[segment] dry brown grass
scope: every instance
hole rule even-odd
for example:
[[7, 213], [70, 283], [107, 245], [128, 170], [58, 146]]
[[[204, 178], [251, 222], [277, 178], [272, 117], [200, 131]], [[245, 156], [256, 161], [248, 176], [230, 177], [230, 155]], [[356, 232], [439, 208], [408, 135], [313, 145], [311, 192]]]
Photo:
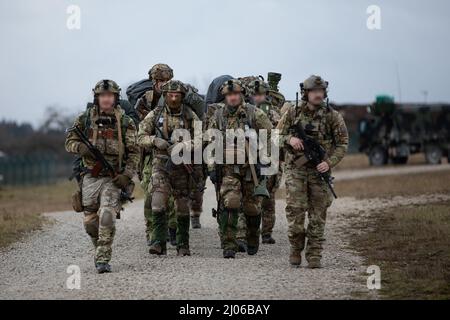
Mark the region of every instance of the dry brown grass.
[[417, 173], [405, 175], [368, 177], [360, 179], [339, 181], [335, 182], [335, 190], [339, 197], [350, 196], [358, 198], [373, 198], [378, 197], [383, 198], [387, 198], [395, 196], [412, 196], [425, 194], [446, 193], [450, 193], [450, 170], [446, 171], [422, 173]]
[[[368, 156], [365, 154], [357, 153], [359, 154], [350, 154], [346, 155], [342, 161], [338, 164], [334, 170], [346, 170], [363, 169], [371, 167], [369, 163]], [[410, 157], [408, 161], [408, 165], [421, 165], [426, 164], [426, 162], [423, 154], [415, 154]], [[395, 165], [389, 165], [386, 167], [391, 167]], [[396, 165], [399, 166], [405, 166], [403, 165]], [[445, 162], [445, 159], [442, 160]]]
[[0, 246], [6, 246], [21, 237], [24, 233], [41, 228], [45, 220], [41, 217], [40, 213], [67, 210], [71, 210], [70, 196], [77, 186], [74, 182], [63, 181], [55, 184], [44, 186], [22, 187], [9, 187], [0, 189]]
[[[378, 265], [381, 270], [382, 287], [380, 293], [383, 298], [396, 299], [450, 299], [450, 201], [438, 204], [430, 204], [417, 207], [404, 207], [378, 212], [374, 214], [368, 223], [371, 231], [362, 233], [352, 238], [352, 247], [363, 255], [366, 265]], [[361, 293], [357, 293], [360, 298]]]

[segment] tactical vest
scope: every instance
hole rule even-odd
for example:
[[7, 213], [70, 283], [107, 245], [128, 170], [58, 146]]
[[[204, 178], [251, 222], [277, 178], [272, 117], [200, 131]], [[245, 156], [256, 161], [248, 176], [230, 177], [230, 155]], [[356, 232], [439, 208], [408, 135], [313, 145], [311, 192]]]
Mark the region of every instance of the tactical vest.
[[[96, 105], [87, 109], [80, 119], [80, 121], [83, 125], [84, 133], [89, 139], [93, 145], [98, 147], [107, 160], [117, 157], [118, 159], [118, 171], [123, 168], [124, 159], [126, 158], [126, 132], [130, 122], [133, 121], [130, 117], [122, 113], [122, 109], [119, 106], [114, 109], [114, 117], [109, 117], [115, 124], [114, 126], [110, 125], [105, 125], [105, 129], [102, 130], [100, 123], [102, 117], [98, 114]], [[96, 143], [98, 139], [102, 139], [106, 142], [101, 146], [97, 146]], [[121, 125], [116, 125], [118, 121]]]
[[[256, 107], [250, 104], [246, 104], [245, 107], [245, 118], [240, 118], [238, 121], [245, 126], [246, 124], [248, 127], [248, 129], [254, 129]], [[216, 122], [219, 130], [224, 132], [227, 128], [228, 122], [228, 118], [225, 114], [226, 109], [225, 111], [226, 105], [224, 104], [217, 104], [222, 106], [216, 110], [215, 115]], [[246, 128], [241, 128], [244, 129]]]
[[[159, 131], [163, 133], [165, 139], [170, 139], [173, 130], [170, 128], [183, 128], [189, 130], [192, 128], [193, 115], [193, 111], [187, 106], [183, 104], [181, 111], [179, 115], [169, 115], [167, 111], [166, 112], [166, 107], [158, 106], [155, 110], [156, 114], [154, 126], [159, 128]], [[174, 123], [169, 123], [169, 121], [174, 121]]]
[[[300, 112], [296, 110], [295, 124], [297, 124], [300, 120], [306, 134], [310, 137], [316, 140], [326, 150], [327, 154], [330, 154], [335, 144], [335, 138], [332, 131], [331, 125], [333, 113], [333, 110], [329, 105], [324, 108], [323, 107], [315, 112], [314, 116], [311, 116], [302, 111]], [[301, 110], [306, 106], [306, 102], [301, 105]]]

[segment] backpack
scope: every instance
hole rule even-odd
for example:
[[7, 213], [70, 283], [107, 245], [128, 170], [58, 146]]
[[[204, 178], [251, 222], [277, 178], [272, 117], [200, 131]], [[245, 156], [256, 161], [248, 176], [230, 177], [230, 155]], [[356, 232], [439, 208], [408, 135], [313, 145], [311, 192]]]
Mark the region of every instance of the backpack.
[[[189, 84], [186, 84], [189, 89], [184, 99], [184, 103], [188, 105], [196, 114], [202, 121], [205, 111], [205, 106], [204, 97], [199, 94], [197, 89], [193, 86]], [[142, 97], [146, 92], [153, 89], [153, 85], [152, 81], [148, 79], [145, 79], [130, 85], [126, 91], [129, 103], [133, 106], [133, 112], [138, 99]]]
[[136, 104], [137, 100], [141, 97], [148, 91], [153, 89], [153, 85], [152, 80], [148, 79], [144, 79], [132, 84], [127, 88], [126, 92], [128, 99], [129, 102], [133, 108]]
[[227, 81], [233, 79], [233, 77], [229, 75], [221, 75], [223, 76], [216, 77], [211, 83], [208, 88], [208, 89], [205, 100], [206, 108], [211, 104], [219, 103], [223, 101], [224, 99], [223, 95], [220, 93], [220, 89], [223, 84]]
[[205, 101], [203, 96], [198, 93], [198, 89], [197, 89], [193, 86], [189, 84], [187, 84], [188, 89], [189, 89], [184, 99], [184, 103], [188, 105], [192, 110], [198, 116], [200, 120], [204, 120], [205, 108]]

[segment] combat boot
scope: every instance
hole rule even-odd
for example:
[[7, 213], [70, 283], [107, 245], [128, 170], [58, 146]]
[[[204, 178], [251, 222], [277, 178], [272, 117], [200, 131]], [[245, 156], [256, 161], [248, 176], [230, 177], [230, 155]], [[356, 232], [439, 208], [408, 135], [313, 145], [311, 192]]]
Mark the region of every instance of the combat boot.
[[96, 269], [99, 274], [106, 273], [110, 273], [111, 271], [111, 266], [107, 263], [95, 263]]
[[289, 258], [289, 263], [292, 265], [290, 266], [299, 267], [301, 264], [302, 259], [301, 254], [301, 250], [299, 250], [291, 249], [290, 255]]
[[195, 216], [191, 216], [191, 227], [194, 229], [200, 229], [201, 227], [200, 221], [200, 217]]
[[313, 257], [308, 259], [308, 268], [313, 269], [315, 269], [322, 268], [321, 261], [321, 259], [317, 257]]
[[166, 248], [161, 245], [160, 243], [156, 242], [151, 245], [149, 251], [150, 254], [161, 255], [166, 255], [167, 253], [167, 252]]
[[235, 257], [235, 251], [233, 250], [224, 250], [223, 253], [223, 257], [226, 259], [234, 259]]
[[265, 244], [275, 244], [276, 242], [271, 235], [272, 234], [266, 234], [268, 235], [263, 235], [262, 238], [262, 243]]
[[258, 251], [259, 247], [260, 246], [252, 246], [248, 245], [247, 250], [248, 255], [256, 255]]
[[191, 254], [190, 249], [188, 248], [178, 248], [177, 251], [177, 256], [190, 256]]
[[245, 241], [241, 240], [237, 240], [236, 243], [237, 241], [238, 248], [238, 252], [243, 252], [243, 253], [247, 252], [247, 243]]
[[177, 245], [176, 236], [176, 231], [178, 231], [174, 228], [168, 228], [168, 231], [169, 241], [172, 246], [176, 246]]

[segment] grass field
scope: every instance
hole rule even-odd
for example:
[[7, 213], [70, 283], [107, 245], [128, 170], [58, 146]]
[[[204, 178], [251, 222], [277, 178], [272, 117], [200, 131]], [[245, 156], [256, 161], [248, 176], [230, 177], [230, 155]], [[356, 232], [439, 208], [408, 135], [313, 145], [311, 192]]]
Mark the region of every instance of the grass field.
[[41, 228], [45, 220], [40, 215], [41, 213], [65, 210], [70, 210], [71, 206], [70, 197], [76, 186], [74, 182], [64, 181], [52, 185], [44, 186], [16, 187], [4, 187], [0, 189], [0, 200], [1, 204], [0, 211], [0, 246], [5, 246], [16, 240], [27, 232]]
[[[72, 210], [71, 203], [71, 196], [77, 187], [75, 182], [66, 181], [62, 181], [54, 184], [43, 186], [15, 187], [6, 187], [0, 188], [0, 247], [5, 246], [15, 241], [28, 232], [41, 228], [47, 222], [41, 215], [42, 213], [59, 211]], [[137, 181], [134, 196], [138, 199], [143, 198], [143, 193]]]
[[[380, 293], [382, 298], [393, 299], [450, 299], [450, 201], [437, 204], [432, 204], [416, 207], [402, 207], [385, 211], [376, 212], [367, 223], [367, 227], [372, 231], [361, 233], [352, 238], [352, 246], [365, 258], [365, 265], [379, 265], [381, 272], [381, 288]], [[359, 298], [364, 298], [364, 294], [358, 293]]]
[[392, 176], [379, 176], [353, 180], [336, 181], [335, 186], [336, 192], [340, 197], [349, 196], [359, 199], [370, 198], [389, 198], [395, 196], [410, 196], [426, 194], [445, 193], [450, 193], [450, 170], [444, 171]]

